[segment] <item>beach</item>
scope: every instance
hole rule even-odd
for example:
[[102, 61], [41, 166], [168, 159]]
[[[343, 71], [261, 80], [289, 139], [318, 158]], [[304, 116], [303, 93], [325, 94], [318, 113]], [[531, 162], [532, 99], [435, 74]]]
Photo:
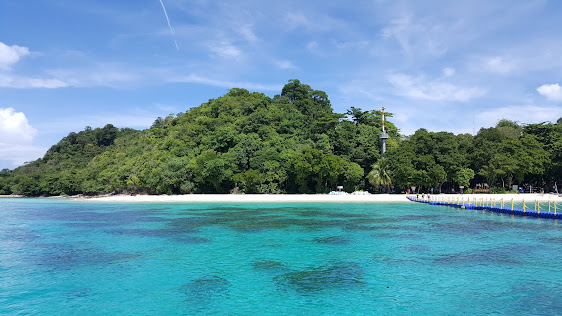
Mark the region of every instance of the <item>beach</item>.
[[[89, 198], [74, 198], [81, 200], [92, 201], [115, 202], [157, 202], [201, 203], [205, 202], [228, 203], [308, 203], [312, 202], [323, 203], [368, 203], [391, 202], [409, 202], [404, 194], [398, 194], [342, 195], [316, 194], [189, 194], [187, 195], [117, 195]], [[562, 202], [562, 196], [554, 194], [546, 194], [531, 193], [527, 194], [453, 194], [431, 195], [434, 198], [452, 199], [456, 201], [456, 199], [491, 199], [509, 201], [512, 199], [515, 201], [551, 201]]]

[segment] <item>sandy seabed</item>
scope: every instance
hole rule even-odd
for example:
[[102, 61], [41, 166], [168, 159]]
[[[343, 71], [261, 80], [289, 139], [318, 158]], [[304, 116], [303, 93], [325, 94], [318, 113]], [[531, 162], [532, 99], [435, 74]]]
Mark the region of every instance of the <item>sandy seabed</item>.
[[[165, 202], [198, 203], [206, 202], [215, 203], [289, 203], [310, 202], [331, 203], [329, 202], [351, 203], [355, 202], [360, 203], [395, 202], [408, 202], [405, 194], [338, 195], [320, 194], [210, 194], [189, 194], [187, 195], [115, 195], [91, 198], [79, 199], [89, 201], [124, 202]], [[457, 194], [443, 194], [441, 195], [432, 195], [432, 198], [454, 199], [491, 199], [509, 201], [512, 199], [515, 201], [551, 201], [562, 202], [562, 196], [555, 194], [467, 194], [463, 195]]]

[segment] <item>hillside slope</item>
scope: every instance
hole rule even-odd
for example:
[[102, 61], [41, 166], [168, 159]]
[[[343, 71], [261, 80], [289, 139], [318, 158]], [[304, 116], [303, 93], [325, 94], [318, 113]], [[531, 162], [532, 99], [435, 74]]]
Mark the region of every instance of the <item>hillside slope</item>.
[[[118, 129], [111, 125], [70, 134], [55, 145], [42, 158], [11, 171], [4, 170], [0, 174], [0, 194], [20, 194], [28, 196], [42, 196], [66, 194], [97, 194], [114, 192], [162, 194], [211, 193], [227, 193], [235, 189], [248, 193], [306, 193], [327, 192], [342, 184], [349, 191], [365, 188], [365, 175], [380, 156], [380, 112], [350, 108], [348, 120], [344, 119], [345, 115], [334, 113], [326, 93], [291, 79], [284, 87], [280, 95], [271, 98], [261, 93], [251, 93], [245, 89], [233, 88], [226, 95], [211, 100], [180, 114], [156, 119], [152, 127], [146, 130]], [[387, 127], [392, 139], [398, 139], [398, 129], [388, 121]]]

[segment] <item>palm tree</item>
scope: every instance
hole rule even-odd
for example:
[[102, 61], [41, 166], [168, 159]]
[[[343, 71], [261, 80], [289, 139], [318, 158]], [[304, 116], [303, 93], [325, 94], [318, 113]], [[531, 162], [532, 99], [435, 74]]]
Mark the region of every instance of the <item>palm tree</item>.
[[378, 160], [375, 164], [372, 165], [372, 169], [367, 175], [367, 179], [372, 186], [377, 188], [380, 186], [384, 186], [389, 194], [390, 190], [390, 186], [392, 183], [392, 179], [390, 171], [388, 162], [383, 158]]

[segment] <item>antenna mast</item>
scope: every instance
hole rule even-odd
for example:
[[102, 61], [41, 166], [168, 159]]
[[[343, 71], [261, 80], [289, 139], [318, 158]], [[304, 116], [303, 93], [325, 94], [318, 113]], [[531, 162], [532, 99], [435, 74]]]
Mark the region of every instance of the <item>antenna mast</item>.
[[383, 155], [386, 151], [386, 139], [388, 139], [388, 136], [385, 129], [385, 114], [384, 116], [385, 107], [382, 107], [382, 133], [380, 136], [380, 137], [382, 141], [382, 153]]

